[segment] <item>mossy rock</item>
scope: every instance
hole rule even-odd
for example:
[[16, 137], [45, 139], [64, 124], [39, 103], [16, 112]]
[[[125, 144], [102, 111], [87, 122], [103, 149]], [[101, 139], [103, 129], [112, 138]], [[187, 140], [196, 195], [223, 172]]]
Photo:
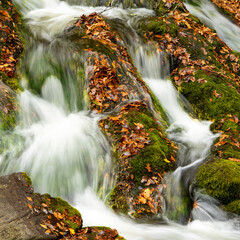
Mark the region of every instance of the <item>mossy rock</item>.
[[[216, 120], [222, 118], [228, 114], [235, 115], [240, 117], [240, 96], [235, 89], [228, 85], [229, 80], [220, 75], [216, 74], [210, 74], [200, 70], [195, 73], [196, 82], [183, 82], [180, 87], [181, 92], [188, 100], [197, 110], [201, 118], [212, 120]], [[203, 79], [207, 82], [202, 83], [198, 83], [197, 79]]]
[[16, 103], [15, 102], [15, 94], [12, 90], [12, 89], [8, 87], [8, 86], [1, 82], [1, 79], [0, 82], [0, 129], [3, 130], [9, 130], [15, 127], [16, 115], [15, 111], [17, 107]]
[[[131, 206], [133, 203], [133, 211], [131, 211], [131, 216], [136, 219], [147, 222], [157, 222], [162, 221], [159, 213], [161, 213], [160, 201], [156, 198], [157, 204], [156, 208], [147, 201], [151, 199], [139, 201], [146, 191], [146, 195], [150, 194], [152, 200], [156, 196], [159, 196], [158, 187], [161, 183], [161, 179], [164, 174], [169, 171], [174, 170], [175, 166], [174, 158], [175, 154], [175, 145], [167, 139], [165, 131], [168, 125], [163, 119], [162, 124], [158, 124], [152, 112], [148, 109], [144, 103], [140, 102], [135, 102], [125, 106], [121, 109], [128, 109], [126, 112], [121, 110], [119, 116], [120, 117], [113, 117], [114, 119], [118, 119], [116, 123], [109, 117], [101, 121], [100, 124], [103, 127], [111, 141], [115, 150], [117, 171], [117, 182], [109, 196], [108, 203], [115, 211], [125, 214], [129, 212]], [[121, 151], [121, 141], [125, 141], [127, 136], [125, 135], [126, 126], [133, 135], [136, 126], [141, 126], [143, 132], [140, 138], [147, 136], [148, 140], [144, 147], [138, 150], [136, 154], [130, 155], [123, 155], [126, 153]], [[151, 182], [150, 186], [146, 184], [147, 180]], [[153, 179], [157, 180], [155, 183]]]
[[239, 207], [240, 195], [240, 162], [231, 161], [229, 160], [220, 159], [214, 160], [208, 162], [200, 167], [198, 171], [196, 176], [197, 186], [202, 189], [205, 189], [206, 193], [220, 201], [220, 203], [228, 206], [227, 209], [232, 209], [232, 213], [233, 212], [239, 213], [240, 209]]
[[121, 194], [122, 189], [118, 186], [114, 186], [114, 187], [110, 193], [108, 199], [108, 203], [114, 211], [118, 213], [119, 212], [123, 214], [127, 215], [127, 214], [129, 210], [129, 205], [125, 196]]
[[[130, 158], [130, 162], [131, 168], [130, 172], [134, 175], [135, 183], [137, 187], [142, 185], [141, 180], [142, 176], [146, 175], [149, 173], [146, 167], [148, 163], [154, 171], [163, 173], [174, 169], [174, 163], [169, 161], [173, 153], [174, 149], [170, 142], [167, 138], [165, 131], [168, 125], [163, 119], [162, 124], [158, 125], [154, 118], [154, 117], [150, 110], [148, 110], [146, 106], [142, 105], [138, 110], [131, 109], [124, 117], [122, 117], [126, 119], [130, 127], [134, 126], [136, 123], [143, 124], [144, 128], [149, 135], [150, 143], [141, 150], [137, 155]], [[113, 125], [108, 122], [109, 128], [109, 132], [112, 132], [111, 138], [114, 139], [114, 145], [121, 140], [121, 129], [115, 130]]]
[[27, 185], [30, 185], [28, 186], [32, 185], [32, 181], [31, 178], [26, 174], [28, 173], [22, 172], [22, 176], [25, 180]]
[[240, 200], [236, 200], [227, 205], [225, 207], [227, 211], [238, 214], [240, 215]]
[[139, 31], [142, 32], [151, 32], [155, 35], [165, 36], [163, 35], [167, 33], [171, 34], [171, 36], [176, 37], [178, 32], [178, 27], [171, 19], [167, 24], [164, 20], [164, 18], [160, 18], [156, 19], [156, 17], [150, 17], [142, 22], [141, 27]]
[[[66, 211], [67, 211], [69, 216], [72, 217], [77, 216], [81, 218], [81, 215], [78, 210], [73, 207], [67, 202], [61, 198], [59, 197], [52, 197], [48, 194], [44, 194], [43, 196], [43, 200], [44, 202], [49, 204], [49, 209], [51, 209], [54, 211], [60, 212], [62, 214]], [[82, 226], [82, 225], [80, 226], [68, 219], [64, 221], [68, 226], [68, 227], [73, 229], [76, 230], [80, 229]]]

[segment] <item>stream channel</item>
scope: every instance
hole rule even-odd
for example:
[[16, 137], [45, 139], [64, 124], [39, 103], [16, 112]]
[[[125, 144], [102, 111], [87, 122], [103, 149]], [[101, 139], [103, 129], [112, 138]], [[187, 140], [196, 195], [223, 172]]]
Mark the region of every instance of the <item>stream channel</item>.
[[[13, 132], [6, 132], [3, 140], [5, 148], [0, 157], [0, 175], [23, 171], [27, 172], [32, 179], [35, 190], [42, 193], [47, 192], [54, 196], [61, 196], [78, 209], [82, 215], [85, 226], [105, 226], [117, 229], [120, 235], [130, 240], [240, 240], [239, 220], [218, 208], [216, 200], [197, 192], [191, 192], [192, 197], [198, 206], [191, 211], [192, 221], [185, 225], [181, 224], [183, 217], [180, 212], [177, 221], [172, 220], [172, 210], [183, 204], [182, 197], [185, 191], [191, 191], [191, 187], [191, 181], [198, 167], [207, 157], [214, 139], [219, 136], [209, 130], [210, 122], [194, 119], [182, 108], [186, 103], [168, 79], [169, 71], [169, 60], [163, 53], [157, 52], [154, 46], [145, 44], [134, 30], [139, 19], [149, 16], [154, 15], [153, 11], [141, 8], [135, 9], [110, 8], [106, 11], [106, 7], [74, 6], [60, 0], [14, 0], [21, 10], [31, 31], [27, 40], [28, 45], [19, 71], [22, 77], [22, 85], [24, 90], [18, 97], [20, 109], [17, 126]], [[168, 137], [179, 144], [178, 167], [175, 172], [167, 175], [167, 197], [171, 203], [164, 213], [165, 224], [145, 224], [137, 223], [125, 216], [116, 215], [104, 202], [115, 181], [112, 166], [112, 160], [111, 147], [98, 126], [98, 122], [104, 115], [89, 112], [89, 103], [84, 69], [92, 66], [86, 66], [87, 53], [78, 48], [79, 54], [75, 54], [76, 49], [75, 45], [61, 38], [57, 38], [64, 30], [68, 26], [83, 14], [87, 15], [93, 12], [99, 12], [105, 17], [111, 20], [117, 19], [123, 23], [119, 32], [137, 68], [143, 79], [163, 106], [169, 121]], [[215, 24], [221, 17], [219, 13], [209, 8], [205, 11], [206, 0], [202, 4], [196, 5], [187, 4], [188, 9], [199, 17], [204, 19], [212, 27], [218, 26], [216, 30], [222, 39], [234, 49], [239, 50], [240, 45], [224, 35], [223, 24]], [[240, 36], [240, 30], [233, 24], [236, 29], [234, 33]]]

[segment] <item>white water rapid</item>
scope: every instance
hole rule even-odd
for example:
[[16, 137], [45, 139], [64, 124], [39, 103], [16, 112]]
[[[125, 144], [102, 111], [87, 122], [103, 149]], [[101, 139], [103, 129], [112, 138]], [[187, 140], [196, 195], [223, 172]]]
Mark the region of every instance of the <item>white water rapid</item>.
[[[22, 111], [18, 121], [18, 125], [13, 133], [6, 136], [5, 150], [0, 156], [0, 175], [17, 171], [26, 171], [32, 179], [36, 191], [47, 192], [54, 195], [60, 195], [76, 206], [82, 214], [83, 221], [85, 226], [105, 226], [117, 229], [120, 235], [129, 240], [240, 240], [240, 230], [236, 218], [228, 219], [225, 213], [219, 210], [213, 200], [196, 192], [195, 199], [198, 203], [198, 207], [191, 212], [193, 221], [186, 225], [181, 225], [169, 220], [166, 225], [156, 225], [136, 223], [126, 217], [119, 216], [106, 206], [102, 200], [114, 182], [111, 170], [111, 158], [110, 147], [98, 128], [97, 122], [102, 116], [91, 114], [85, 110], [87, 106], [77, 105], [74, 99], [67, 100], [67, 96], [71, 95], [80, 83], [74, 80], [74, 71], [65, 73], [64, 71], [71, 71], [70, 67], [65, 69], [62, 74], [58, 74], [57, 68], [50, 65], [49, 60], [49, 53], [52, 59], [57, 52], [71, 51], [66, 47], [54, 51], [54, 37], [61, 34], [62, 30], [82, 14], [88, 14], [92, 12], [101, 12], [106, 9], [82, 6], [70, 6], [66, 2], [57, 0], [15, 0], [14, 2], [20, 7], [34, 36], [32, 49], [26, 51], [29, 57], [25, 63], [30, 59], [35, 59], [33, 66], [39, 64], [39, 69], [30, 74], [27, 67], [22, 70], [24, 76], [28, 77], [25, 91], [19, 97], [20, 107]], [[193, 170], [204, 160], [215, 137], [209, 130], [209, 122], [199, 121], [189, 116], [180, 105], [177, 92], [168, 79], [167, 81], [168, 66], [163, 64], [163, 56], [149, 51], [149, 47], [141, 44], [138, 47], [139, 51], [131, 49], [132, 56], [139, 71], [148, 85], [164, 107], [170, 121], [169, 137], [179, 143], [181, 147], [179, 159], [179, 167], [176, 172], [169, 176], [169, 180], [177, 189], [173, 196], [169, 192], [169, 197], [182, 195], [182, 186], [178, 187], [180, 180], [188, 169]], [[103, 12], [104, 16], [111, 18], [119, 18], [131, 25], [139, 18], [153, 14], [152, 10], [142, 9], [128, 9], [112, 8], [108, 11]], [[65, 82], [64, 75], [71, 83], [66, 94], [64, 86]], [[55, 60], [62, 68], [66, 67], [62, 58]], [[38, 86], [34, 77], [41, 79], [42, 85]], [[40, 66], [45, 66], [49, 72], [48, 76], [42, 79], [47, 73]], [[47, 39], [50, 43], [44, 43], [38, 39]], [[189, 179], [184, 186], [189, 187]]]
[[[75, 113], [67, 113], [62, 86], [60, 82], [56, 77], [50, 76], [45, 82], [42, 88], [42, 98], [34, 95], [27, 90], [20, 94], [19, 99], [19, 103], [21, 107], [20, 124], [14, 131], [14, 135], [19, 135], [22, 139], [18, 144], [23, 144], [17, 148], [11, 147], [2, 154], [2, 160], [0, 160], [1, 172], [8, 173], [21, 171], [25, 171], [29, 173], [37, 190], [43, 192], [47, 192], [69, 198], [73, 197], [73, 193], [77, 193], [82, 191], [89, 185], [96, 193], [100, 186], [104, 186], [104, 177], [111, 173], [111, 153], [107, 142], [99, 130], [97, 122], [101, 117], [89, 113], [88, 111], [82, 111]], [[20, 147], [24, 150], [19, 151]]]
[[236, 51], [240, 51], [240, 43], [239, 39], [240, 33], [240, 28], [229, 18], [220, 13], [215, 5], [209, 0], [185, 0], [185, 4], [190, 13], [196, 16], [205, 24], [209, 27], [216, 30], [217, 33], [220, 38], [230, 47], [234, 50]]

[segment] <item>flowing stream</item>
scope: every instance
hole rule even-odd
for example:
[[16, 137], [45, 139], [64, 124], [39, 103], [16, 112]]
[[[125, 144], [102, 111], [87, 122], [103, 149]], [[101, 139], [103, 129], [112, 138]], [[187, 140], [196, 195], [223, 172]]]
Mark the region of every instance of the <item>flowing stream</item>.
[[[60, 195], [78, 208], [82, 215], [85, 226], [106, 226], [117, 229], [120, 235], [124, 236], [127, 240], [167, 240], [171, 239], [202, 240], [236, 240], [240, 238], [240, 233], [237, 219], [231, 218], [217, 207], [216, 201], [198, 192], [191, 192], [191, 180], [198, 166], [204, 161], [208, 154], [213, 141], [217, 136], [211, 133], [209, 129], [210, 122], [193, 119], [183, 108], [184, 103], [171, 82], [167, 78], [169, 71], [167, 58], [163, 53], [159, 53], [150, 45], [143, 44], [133, 29], [139, 18], [153, 15], [153, 11], [146, 9], [132, 9], [110, 8], [107, 12], [105, 7], [71, 6], [67, 2], [56, 0], [14, 0], [15, 4], [19, 6], [33, 35], [28, 36], [28, 47], [25, 54], [20, 71], [23, 77], [22, 84], [25, 90], [18, 96], [21, 109], [17, 127], [12, 133], [6, 133], [2, 141], [4, 149], [0, 156], [0, 175], [18, 171], [26, 171], [32, 179], [36, 191], [47, 192], [53, 195]], [[169, 120], [170, 126], [168, 130], [169, 138], [180, 145], [178, 167], [175, 172], [167, 176], [167, 195], [168, 207], [165, 213], [167, 225], [156, 225], [135, 223], [128, 218], [116, 214], [104, 204], [104, 199], [114, 183], [111, 149], [107, 141], [99, 129], [97, 123], [103, 116], [88, 111], [87, 84], [84, 71], [86, 58], [86, 54], [80, 50], [80, 54], [75, 54], [74, 45], [56, 37], [79, 16], [94, 12], [100, 12], [109, 19], [119, 19], [127, 24], [132, 33], [126, 42], [135, 64], [146, 83], [159, 100], [165, 110]], [[189, 191], [198, 205], [191, 213], [191, 222], [186, 225], [177, 224], [185, 217], [177, 210], [179, 205], [185, 204], [182, 199]], [[173, 211], [177, 212], [178, 220], [171, 215]], [[122, 33], [127, 32], [119, 29]]]
[[220, 38], [230, 47], [234, 50], [236, 51], [240, 51], [240, 43], [239, 39], [240, 33], [240, 29], [231, 19], [219, 12], [219, 11], [215, 5], [209, 0], [185, 0], [185, 4], [190, 13], [196, 16], [206, 25], [211, 28], [215, 30]]

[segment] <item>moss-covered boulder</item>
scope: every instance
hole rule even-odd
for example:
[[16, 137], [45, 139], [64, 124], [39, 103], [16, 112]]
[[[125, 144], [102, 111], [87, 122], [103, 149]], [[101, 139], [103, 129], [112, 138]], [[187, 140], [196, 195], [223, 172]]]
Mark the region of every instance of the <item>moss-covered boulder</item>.
[[174, 170], [175, 164], [175, 145], [167, 139], [166, 134], [163, 133], [163, 128], [157, 124], [152, 113], [143, 102], [133, 102], [123, 107], [117, 115], [107, 117], [100, 121], [101, 126], [112, 143], [115, 157], [117, 173], [117, 182], [109, 197], [108, 201], [110, 205], [116, 212], [127, 213], [131, 210], [130, 214], [134, 218], [150, 221], [154, 219], [161, 220], [161, 216], [163, 204], [162, 199], [162, 191], [164, 187], [162, 180], [166, 172]]
[[216, 159], [218, 160], [213, 160], [208, 162], [199, 168], [196, 178], [198, 187], [205, 190], [207, 194], [219, 200], [221, 204], [225, 205], [228, 211], [239, 213], [239, 208], [238, 210], [240, 198], [240, 162], [221, 159]]
[[141, 218], [150, 219], [157, 216], [162, 212], [162, 193], [160, 189], [164, 188], [161, 180], [167, 171], [174, 169], [176, 152], [174, 144], [167, 139], [165, 131], [168, 125], [162, 108], [139, 76], [134, 66], [123, 41], [117, 31], [111, 29], [111, 26], [99, 15], [95, 13], [88, 16], [82, 16], [75, 24], [75, 26], [68, 31], [65, 36], [71, 39], [77, 44], [81, 45], [87, 40], [89, 45], [87, 49], [89, 55], [87, 65], [87, 77], [89, 81], [88, 91], [91, 104], [91, 109], [100, 113], [104, 113], [108, 116], [100, 121], [100, 125], [111, 143], [113, 147], [116, 169], [116, 184], [109, 197], [109, 204], [115, 211], [127, 214], [131, 210], [131, 216], [135, 218]]

